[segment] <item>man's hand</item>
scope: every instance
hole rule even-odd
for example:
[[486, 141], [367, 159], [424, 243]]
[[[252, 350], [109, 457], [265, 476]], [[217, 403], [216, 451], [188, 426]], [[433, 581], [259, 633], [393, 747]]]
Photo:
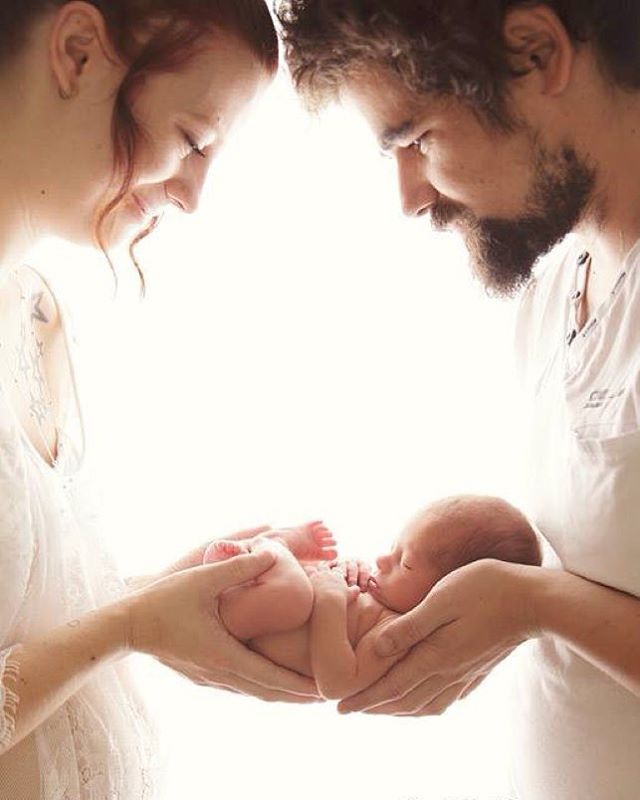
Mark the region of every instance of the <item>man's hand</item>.
[[376, 651], [382, 656], [411, 648], [410, 652], [385, 676], [367, 689], [340, 703], [338, 710], [343, 713], [362, 710], [367, 713], [420, 716], [440, 714], [455, 701], [465, 696], [478, 686], [495, 665], [505, 658], [516, 646], [537, 633], [527, 600], [527, 576], [532, 568], [491, 560], [485, 560], [472, 563], [444, 577], [416, 608], [389, 624], [376, 642]]

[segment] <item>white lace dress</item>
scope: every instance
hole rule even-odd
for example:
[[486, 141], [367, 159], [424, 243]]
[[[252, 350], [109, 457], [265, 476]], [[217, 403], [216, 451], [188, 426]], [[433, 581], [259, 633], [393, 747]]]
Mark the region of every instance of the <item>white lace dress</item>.
[[[12, 646], [40, 636], [58, 626], [121, 596], [125, 589], [102, 538], [92, 506], [83, 463], [84, 442], [79, 447], [70, 433], [75, 421], [82, 432], [82, 419], [74, 377], [75, 410], [63, 427], [59, 427], [58, 460], [53, 468], [42, 459], [18, 422], [0, 386], [0, 743], [10, 744], [19, 700], [19, 684], [14, 681], [19, 665], [12, 657]], [[155, 797], [152, 776], [157, 748], [153, 727], [132, 681], [126, 661], [104, 667], [67, 702], [30, 735], [0, 756], [0, 800], [144, 800]], [[64, 309], [58, 303], [73, 377], [73, 359], [70, 353], [71, 338]]]

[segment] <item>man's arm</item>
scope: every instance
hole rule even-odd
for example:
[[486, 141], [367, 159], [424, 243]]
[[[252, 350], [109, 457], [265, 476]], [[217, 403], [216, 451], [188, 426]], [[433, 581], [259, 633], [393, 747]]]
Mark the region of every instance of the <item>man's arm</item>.
[[310, 649], [313, 674], [320, 692], [325, 699], [340, 699], [356, 692], [383, 676], [390, 667], [403, 656], [403, 652], [387, 658], [379, 656], [374, 651], [374, 642], [385, 623], [379, 624], [362, 638], [354, 650], [348, 637], [347, 628], [347, 610], [350, 599], [354, 599], [360, 591], [356, 588], [347, 586], [344, 576], [339, 573], [321, 573], [312, 576], [314, 603], [310, 626]]
[[636, 597], [584, 579], [567, 572], [546, 570], [528, 575], [531, 582], [529, 593], [533, 601], [534, 615], [539, 632], [558, 636], [583, 657], [640, 698], [640, 600]]

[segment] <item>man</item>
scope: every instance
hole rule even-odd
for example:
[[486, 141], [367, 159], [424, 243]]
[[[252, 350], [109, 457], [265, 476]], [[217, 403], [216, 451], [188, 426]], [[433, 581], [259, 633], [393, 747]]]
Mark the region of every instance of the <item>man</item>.
[[[522, 294], [517, 339], [525, 386], [532, 401], [529, 514], [556, 551], [541, 569], [480, 560], [446, 577], [417, 609], [398, 621], [378, 647], [412, 650], [383, 680], [341, 705], [342, 711], [414, 715], [436, 714], [470, 691], [517, 645], [530, 640], [519, 659], [514, 724], [514, 787], [519, 800], [637, 800], [640, 795], [640, 289], [640, 9], [640, 4], [617, 0], [325, 0], [281, 0], [279, 11], [288, 62], [299, 93], [315, 108], [334, 98], [354, 104], [368, 121], [383, 150], [396, 160], [403, 209], [411, 216], [429, 216], [434, 228], [457, 230], [466, 240], [475, 274], [496, 294]], [[533, 266], [554, 249], [542, 270]]]

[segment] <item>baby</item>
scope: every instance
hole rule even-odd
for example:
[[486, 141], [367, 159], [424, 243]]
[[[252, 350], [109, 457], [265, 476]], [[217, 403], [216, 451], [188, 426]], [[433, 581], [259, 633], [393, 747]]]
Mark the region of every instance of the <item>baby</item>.
[[538, 539], [524, 516], [515, 507], [495, 497], [459, 496], [434, 502], [414, 517], [404, 529], [388, 554], [376, 558], [377, 571], [373, 573], [363, 594], [358, 587], [347, 587], [343, 576], [319, 562], [332, 560], [336, 555], [334, 537], [320, 521], [294, 528], [271, 531], [246, 541], [217, 540], [205, 552], [204, 563], [222, 560], [259, 547], [273, 548], [277, 555], [274, 565], [257, 580], [226, 591], [220, 599], [220, 613], [225, 626], [237, 638], [272, 661], [315, 679], [321, 694], [327, 699], [340, 699], [356, 693], [382, 676], [403, 654], [382, 658], [375, 653], [373, 642], [388, 622], [418, 605], [438, 581], [452, 571], [479, 559], [494, 559], [531, 565], [542, 563]]

